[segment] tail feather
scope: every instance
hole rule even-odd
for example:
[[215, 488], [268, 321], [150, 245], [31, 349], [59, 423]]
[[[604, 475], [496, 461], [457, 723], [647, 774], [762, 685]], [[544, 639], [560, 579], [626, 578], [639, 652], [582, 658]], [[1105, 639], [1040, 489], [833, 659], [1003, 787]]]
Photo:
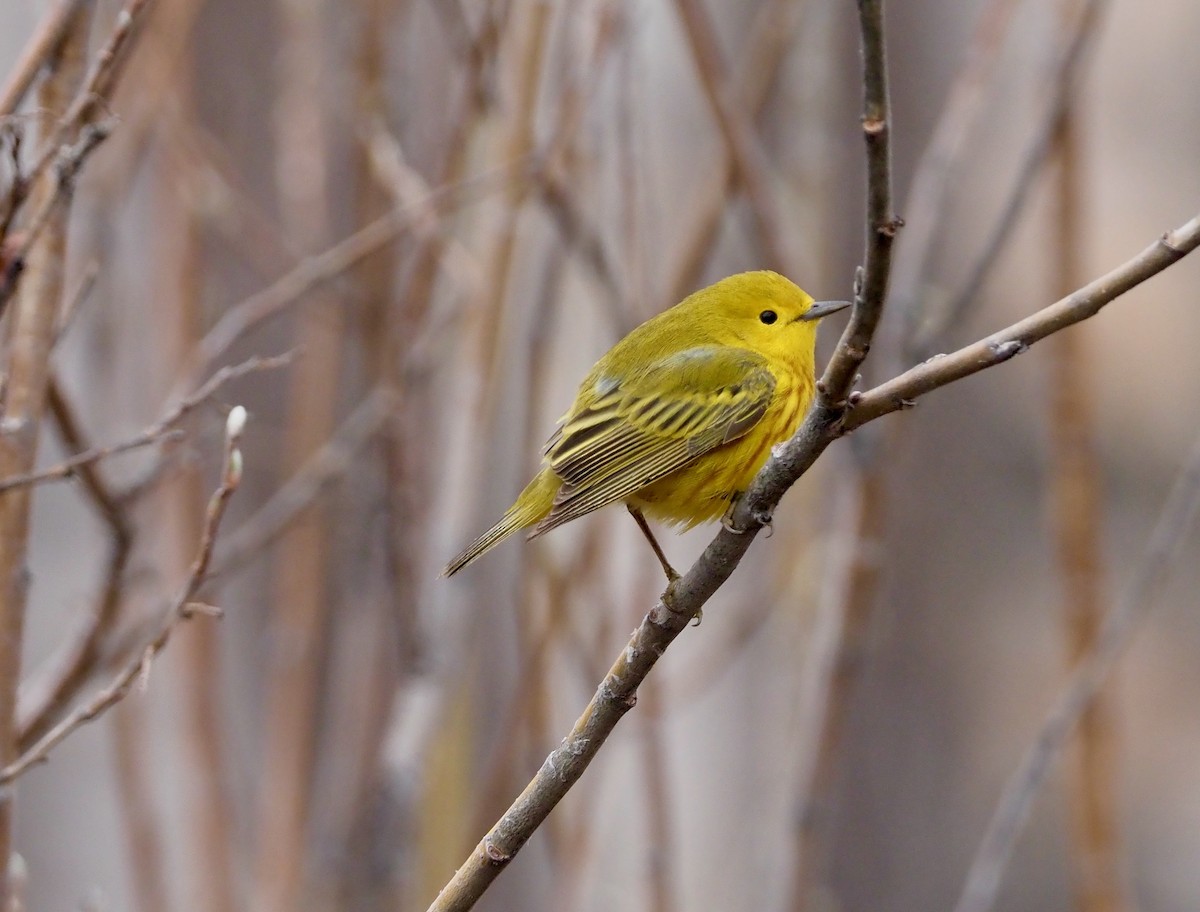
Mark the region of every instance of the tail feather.
[[534, 524], [543, 519], [550, 510], [557, 490], [561, 481], [548, 470], [543, 470], [530, 482], [514, 504], [496, 524], [478, 538], [443, 569], [442, 577], [450, 577], [501, 542], [514, 532]]
[[442, 576], [448, 578], [462, 569], [526, 524], [523, 517], [516, 513], [509, 513], [487, 531], [480, 536], [443, 569]]

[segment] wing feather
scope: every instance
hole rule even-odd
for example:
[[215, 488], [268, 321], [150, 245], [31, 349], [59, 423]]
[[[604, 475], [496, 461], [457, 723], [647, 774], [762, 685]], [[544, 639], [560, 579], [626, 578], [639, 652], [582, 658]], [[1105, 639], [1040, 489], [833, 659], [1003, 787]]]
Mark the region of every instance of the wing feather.
[[744, 435], [762, 419], [773, 397], [776, 381], [765, 360], [753, 352], [725, 347], [697, 347], [667, 358], [632, 378], [620, 383], [609, 378], [590, 379], [590, 384], [604, 390], [604, 395], [573, 410], [548, 442], [544, 452], [551, 469], [564, 481], [550, 513], [534, 528], [534, 537], [577, 517], [617, 501], [683, 467], [702, 454]]

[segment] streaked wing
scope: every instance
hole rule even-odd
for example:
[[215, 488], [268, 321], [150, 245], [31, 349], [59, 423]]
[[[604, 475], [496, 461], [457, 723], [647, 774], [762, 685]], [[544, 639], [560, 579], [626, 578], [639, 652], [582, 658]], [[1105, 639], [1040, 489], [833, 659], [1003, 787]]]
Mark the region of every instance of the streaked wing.
[[598, 394], [583, 408], [569, 414], [547, 444], [544, 454], [551, 468], [564, 481], [550, 513], [534, 529], [536, 536], [579, 516], [622, 499], [683, 466], [704, 453], [747, 433], [765, 414], [777, 384], [764, 358], [749, 351], [724, 347], [698, 347], [676, 354], [622, 384], [603, 377], [597, 379]]

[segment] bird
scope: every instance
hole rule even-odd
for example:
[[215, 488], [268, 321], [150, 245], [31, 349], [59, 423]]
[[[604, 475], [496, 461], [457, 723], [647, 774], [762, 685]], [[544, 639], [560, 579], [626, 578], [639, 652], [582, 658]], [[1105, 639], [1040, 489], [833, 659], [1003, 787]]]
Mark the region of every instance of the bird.
[[696, 292], [632, 330], [597, 361], [580, 385], [574, 400], [543, 448], [541, 468], [501, 518], [445, 566], [441, 575], [451, 577], [517, 531], [528, 529], [530, 540], [605, 506], [623, 501], [653, 549], [670, 583], [678, 578], [654, 536], [646, 517], [684, 530], [726, 516], [767, 459], [773, 446], [793, 435], [815, 394], [815, 334], [820, 319], [851, 305], [846, 301], [816, 301], [786, 277], [769, 270], [734, 274]]

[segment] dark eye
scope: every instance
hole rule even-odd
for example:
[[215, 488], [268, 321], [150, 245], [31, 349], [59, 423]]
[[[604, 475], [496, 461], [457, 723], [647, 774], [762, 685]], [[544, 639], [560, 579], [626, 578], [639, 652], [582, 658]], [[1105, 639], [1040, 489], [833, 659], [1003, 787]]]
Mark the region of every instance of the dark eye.
[[759, 318], [762, 323], [769, 325], [775, 323], [778, 318], [776, 312], [772, 310], [765, 310], [759, 314]]

